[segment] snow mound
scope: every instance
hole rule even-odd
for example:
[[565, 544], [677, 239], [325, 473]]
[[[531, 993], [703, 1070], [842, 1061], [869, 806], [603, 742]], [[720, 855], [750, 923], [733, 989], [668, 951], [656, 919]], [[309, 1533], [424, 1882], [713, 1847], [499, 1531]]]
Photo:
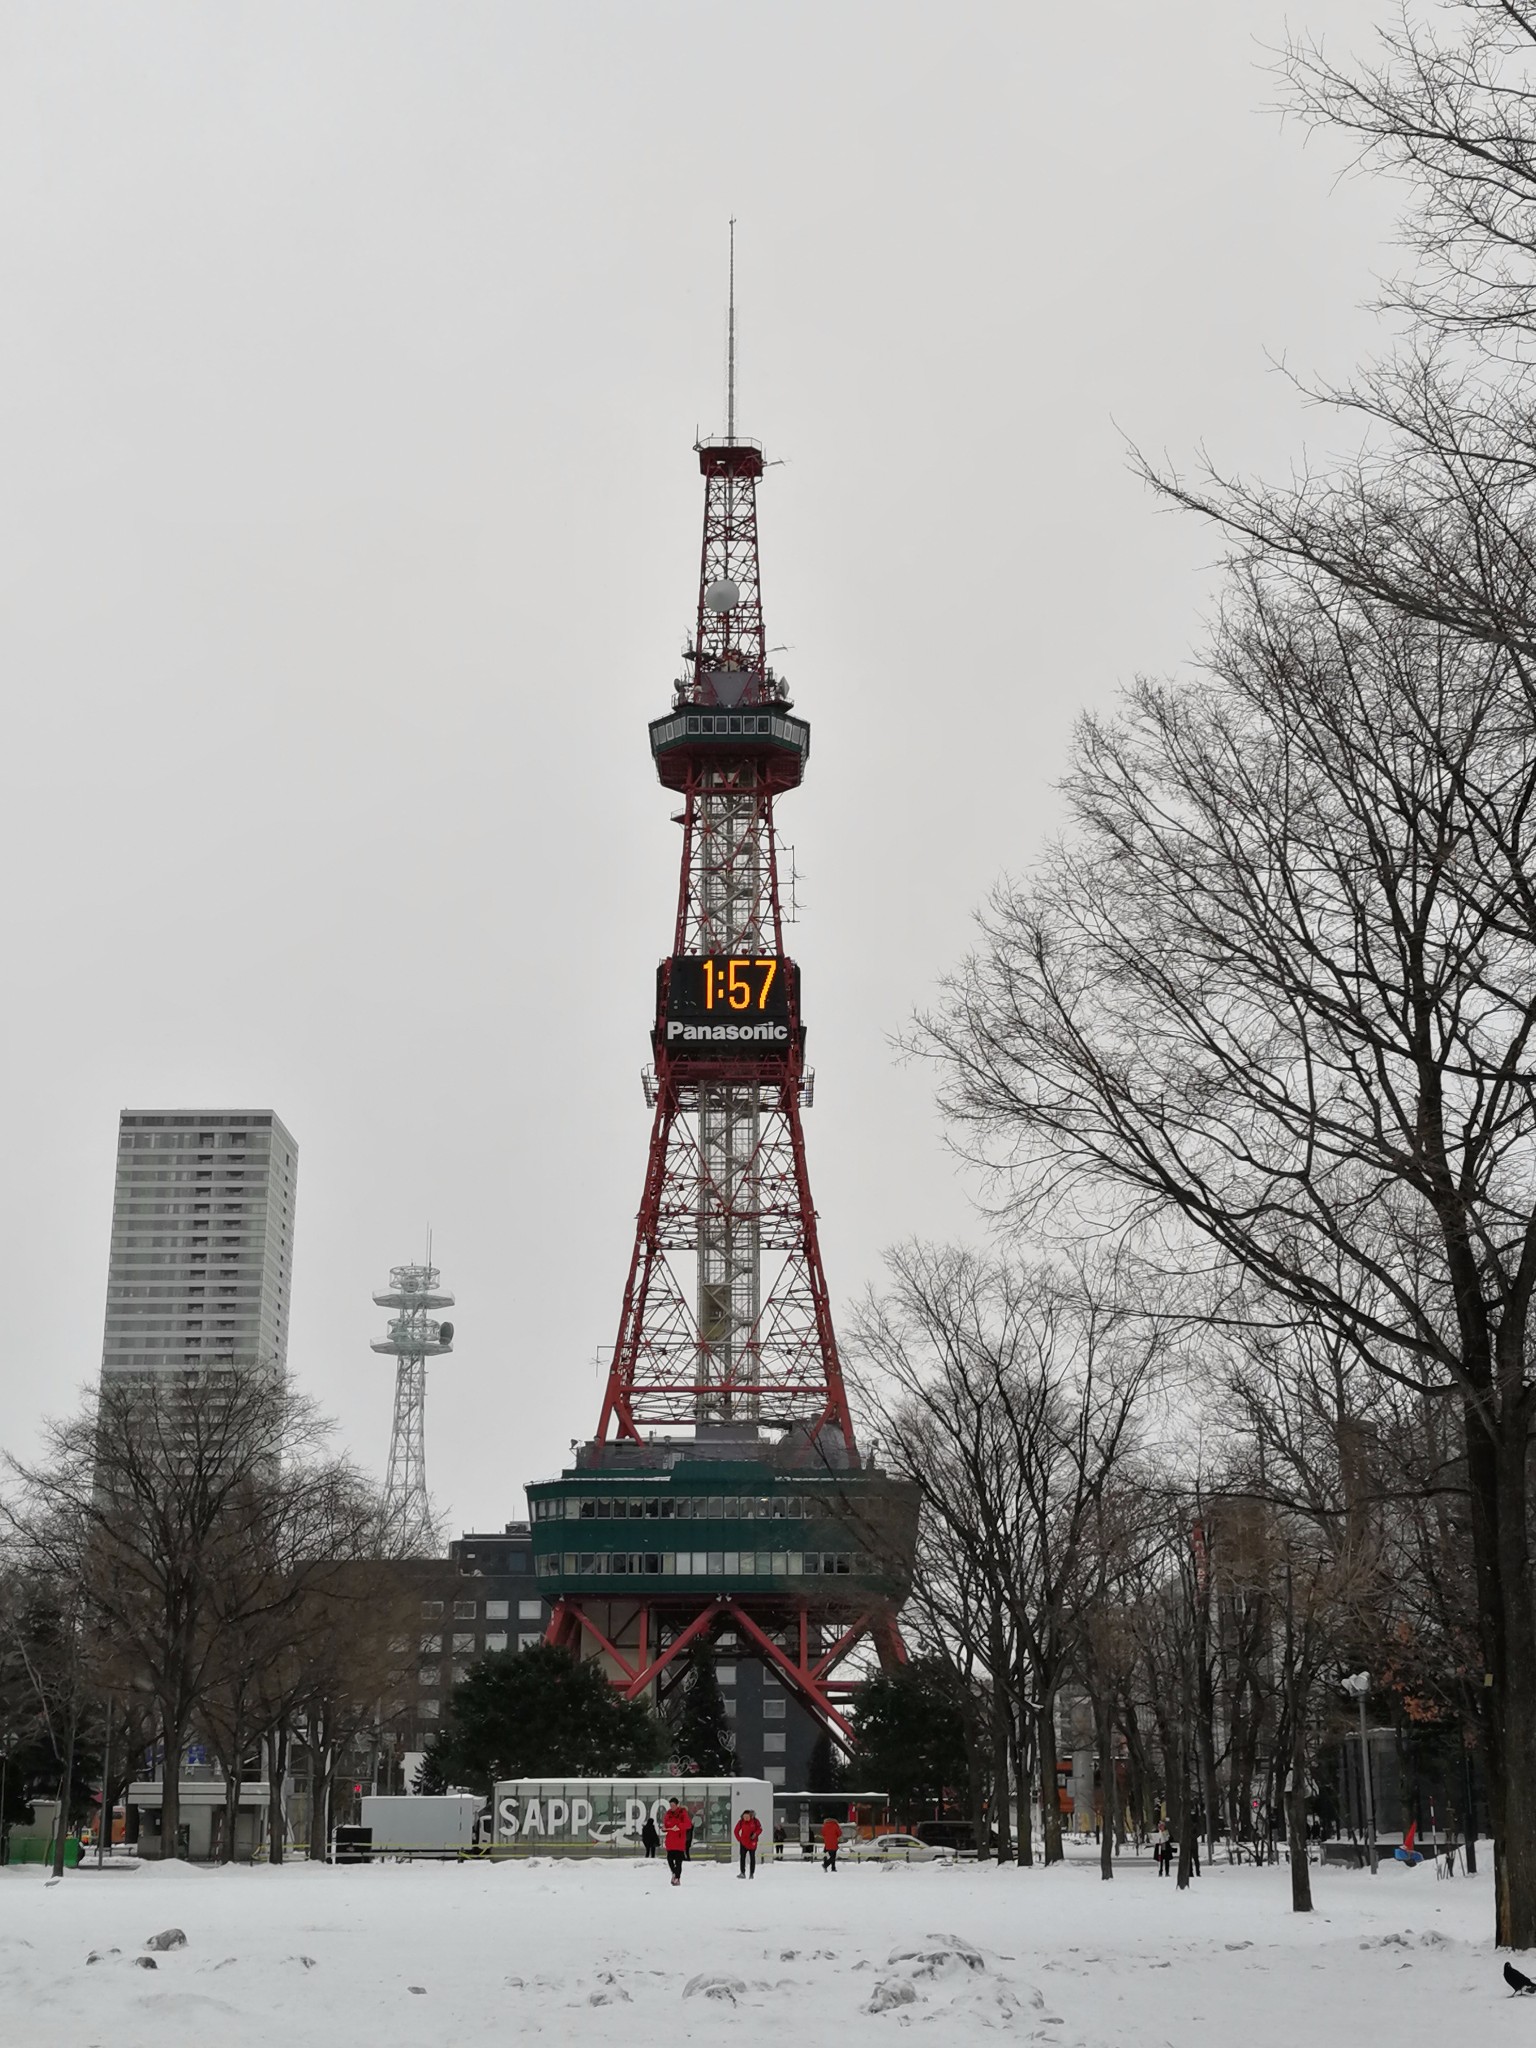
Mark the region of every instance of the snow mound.
[[916, 2003], [918, 1994], [910, 1979], [886, 1979], [877, 1984], [871, 1996], [862, 2009], [867, 2013], [875, 2014]]
[[741, 1979], [718, 1973], [701, 1973], [688, 1980], [683, 1991], [684, 1998], [702, 1997], [734, 2004], [737, 1998], [746, 1994], [746, 1983]]
[[179, 1928], [172, 1927], [163, 1930], [146, 1939], [145, 1948], [159, 1952], [164, 1952], [184, 1948], [188, 1945], [186, 1933]]
[[970, 1943], [955, 1934], [926, 1934], [915, 1943], [893, 1949], [887, 1959], [890, 1966], [907, 1965], [914, 1976], [921, 1978], [937, 1978], [956, 1974], [960, 1971], [984, 1972], [986, 1965], [981, 1953]]

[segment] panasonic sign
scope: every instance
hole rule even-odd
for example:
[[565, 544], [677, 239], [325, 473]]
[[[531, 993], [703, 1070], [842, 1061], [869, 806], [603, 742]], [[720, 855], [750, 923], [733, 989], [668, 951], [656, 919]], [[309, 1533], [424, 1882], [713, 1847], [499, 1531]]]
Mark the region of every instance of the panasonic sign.
[[667, 1045], [695, 1045], [716, 1043], [757, 1044], [786, 1047], [790, 1039], [790, 1027], [784, 1022], [768, 1020], [746, 1024], [724, 1023], [693, 1023], [670, 1017], [665, 1028]]

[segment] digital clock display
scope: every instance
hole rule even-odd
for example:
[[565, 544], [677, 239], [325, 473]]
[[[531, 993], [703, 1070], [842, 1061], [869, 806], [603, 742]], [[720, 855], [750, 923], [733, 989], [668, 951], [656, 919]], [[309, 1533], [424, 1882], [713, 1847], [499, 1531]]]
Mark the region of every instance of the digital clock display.
[[748, 1055], [787, 1051], [794, 1036], [790, 999], [798, 997], [798, 970], [793, 962], [781, 956], [758, 955], [675, 956], [664, 969], [666, 988], [662, 1033], [668, 1050]]

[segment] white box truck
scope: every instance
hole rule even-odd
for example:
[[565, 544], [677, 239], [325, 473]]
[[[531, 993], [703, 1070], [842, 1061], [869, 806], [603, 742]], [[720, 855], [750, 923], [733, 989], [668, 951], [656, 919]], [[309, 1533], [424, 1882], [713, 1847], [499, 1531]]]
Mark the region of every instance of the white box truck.
[[372, 1829], [371, 1854], [453, 1854], [475, 1847], [477, 1817], [486, 1809], [486, 1801], [475, 1794], [450, 1794], [438, 1796], [416, 1795], [396, 1796], [364, 1795], [361, 1801], [361, 1826]]

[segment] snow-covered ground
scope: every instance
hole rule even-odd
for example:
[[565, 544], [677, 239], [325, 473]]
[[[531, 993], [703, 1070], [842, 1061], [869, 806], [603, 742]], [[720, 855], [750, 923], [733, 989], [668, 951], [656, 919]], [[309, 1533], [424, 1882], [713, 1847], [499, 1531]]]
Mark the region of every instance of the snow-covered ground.
[[[1531, 2041], [1536, 2002], [1508, 1998], [1490, 1936], [1490, 1879], [1436, 1881], [1433, 1866], [1368, 1873], [1314, 1871], [1317, 1911], [1291, 1915], [1286, 1871], [1217, 1866], [1181, 1895], [1147, 1863], [1124, 1863], [1112, 1885], [1081, 1861], [1048, 1872], [965, 1867], [766, 1867], [750, 1885], [723, 1866], [692, 1864], [674, 1890], [662, 1864], [533, 1863], [214, 1870], [182, 1866], [71, 1873], [54, 1885], [35, 1867], [0, 1869], [0, 2038], [21, 2048], [264, 2047], [422, 2048], [541, 2035], [552, 2043], [709, 2041], [811, 2048], [884, 2041], [898, 2028], [928, 2029], [943, 2043], [1007, 2036], [1067, 2048], [1189, 2048], [1210, 2040], [1244, 2048], [1324, 2048], [1372, 2036], [1402, 2048]], [[186, 1947], [158, 1954], [153, 1972], [135, 1966], [148, 1937], [171, 1926], [185, 1930]]]

